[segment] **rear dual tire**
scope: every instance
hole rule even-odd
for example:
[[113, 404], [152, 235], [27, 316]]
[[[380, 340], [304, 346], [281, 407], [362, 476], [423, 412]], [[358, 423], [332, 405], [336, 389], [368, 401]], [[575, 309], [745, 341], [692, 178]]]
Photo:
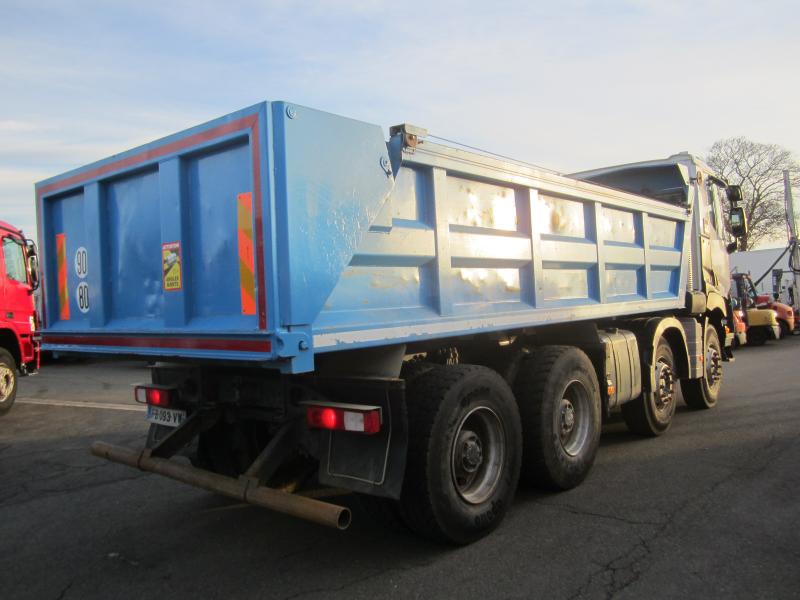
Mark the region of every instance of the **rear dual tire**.
[[575, 487], [585, 479], [595, 460], [601, 432], [601, 404], [599, 386], [593, 365], [584, 352], [574, 347], [562, 346], [546, 346], [539, 349], [521, 365], [515, 384], [515, 393], [518, 401], [523, 431], [523, 463], [521, 479], [524, 483], [553, 490], [565, 490]]
[[409, 420], [409, 445], [405, 480], [398, 509], [408, 527], [417, 534], [437, 541], [456, 544], [467, 544], [487, 535], [500, 524], [513, 500], [519, 477], [522, 442], [522, 435], [516, 401], [507, 383], [495, 371], [482, 366], [466, 365], [436, 366], [412, 381], [407, 395]]

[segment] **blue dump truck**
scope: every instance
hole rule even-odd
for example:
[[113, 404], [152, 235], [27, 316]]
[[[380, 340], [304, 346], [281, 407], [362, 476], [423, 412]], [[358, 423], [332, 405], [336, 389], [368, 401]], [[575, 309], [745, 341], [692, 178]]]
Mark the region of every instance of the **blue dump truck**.
[[[435, 143], [425, 130], [407, 124], [391, 128], [388, 143], [381, 127], [284, 102], [265, 102], [39, 183], [36, 188], [44, 299], [43, 348], [54, 353], [138, 357], [153, 362], [152, 382], [135, 387], [136, 400], [146, 404], [151, 431], [139, 450], [96, 441], [90, 449], [96, 456], [342, 530], [351, 522], [350, 508], [326, 501], [346, 489], [373, 515], [403, 523], [422, 536], [457, 544], [473, 542], [497, 527], [510, 507], [519, 481], [562, 491], [580, 484], [594, 464], [602, 422], [619, 411], [632, 432], [655, 437], [670, 428], [679, 381], [687, 405], [701, 410], [716, 405], [731, 341], [728, 260], [723, 219], [740, 235], [746, 225], [736, 204], [741, 195], [690, 154], [564, 176], [505, 158]], [[730, 216], [720, 214], [726, 193], [735, 206]]]

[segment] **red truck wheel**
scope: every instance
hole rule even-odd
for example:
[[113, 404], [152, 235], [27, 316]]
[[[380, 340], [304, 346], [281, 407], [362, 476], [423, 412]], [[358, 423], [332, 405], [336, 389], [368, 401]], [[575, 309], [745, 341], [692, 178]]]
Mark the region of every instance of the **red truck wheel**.
[[0, 415], [7, 413], [11, 408], [14, 403], [17, 391], [17, 376], [16, 363], [11, 355], [4, 349], [0, 349]]

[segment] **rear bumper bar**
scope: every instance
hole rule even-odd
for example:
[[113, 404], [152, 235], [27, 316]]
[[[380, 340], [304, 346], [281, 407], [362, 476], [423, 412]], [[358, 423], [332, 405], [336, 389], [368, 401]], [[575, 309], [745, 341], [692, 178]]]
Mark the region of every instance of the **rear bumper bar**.
[[187, 465], [180, 464], [169, 459], [151, 456], [149, 449], [138, 451], [98, 441], [92, 444], [90, 450], [92, 454], [98, 457], [145, 471], [154, 473], [243, 502], [259, 506], [327, 526], [343, 530], [350, 526], [351, 514], [348, 508], [306, 497], [292, 494], [264, 486], [248, 477], [232, 478]]

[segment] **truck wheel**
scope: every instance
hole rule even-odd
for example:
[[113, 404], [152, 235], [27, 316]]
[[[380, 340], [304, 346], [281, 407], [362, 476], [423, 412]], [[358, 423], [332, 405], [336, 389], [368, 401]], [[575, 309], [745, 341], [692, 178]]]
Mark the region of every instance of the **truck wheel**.
[[403, 517], [410, 529], [420, 535], [434, 540], [458, 544], [466, 544], [485, 536], [498, 526], [512, 502], [518, 482], [521, 452], [521, 431], [518, 410], [512, 391], [499, 374], [486, 367], [473, 365], [438, 366], [413, 380], [407, 396], [409, 420], [409, 445], [406, 472], [400, 503]]
[[675, 410], [676, 388], [676, 380], [673, 354], [668, 342], [665, 338], [661, 338], [657, 345], [653, 361], [655, 390], [651, 392], [644, 392], [636, 399], [622, 405], [622, 413], [629, 430], [640, 435], [655, 436], [663, 434], [670, 427]]
[[706, 330], [705, 343], [705, 377], [697, 379], [681, 379], [681, 388], [685, 402], [691, 409], [709, 409], [716, 405], [721, 388], [723, 371], [722, 364], [722, 352], [717, 331], [713, 326], [708, 326]]
[[768, 338], [768, 335], [765, 327], [750, 327], [747, 332], [747, 346], [761, 346], [765, 344]]
[[566, 346], [546, 346], [536, 350], [535, 355], [525, 360], [520, 367], [515, 384], [515, 392], [522, 420], [523, 436], [523, 464], [521, 476], [524, 482], [551, 489], [564, 490], [575, 487], [585, 479], [595, 460], [601, 431], [601, 403], [598, 383], [594, 368], [586, 354], [577, 348]]
[[0, 349], [0, 415], [7, 413], [11, 408], [15, 401], [17, 390], [17, 376], [16, 363], [10, 353], [4, 349]]

